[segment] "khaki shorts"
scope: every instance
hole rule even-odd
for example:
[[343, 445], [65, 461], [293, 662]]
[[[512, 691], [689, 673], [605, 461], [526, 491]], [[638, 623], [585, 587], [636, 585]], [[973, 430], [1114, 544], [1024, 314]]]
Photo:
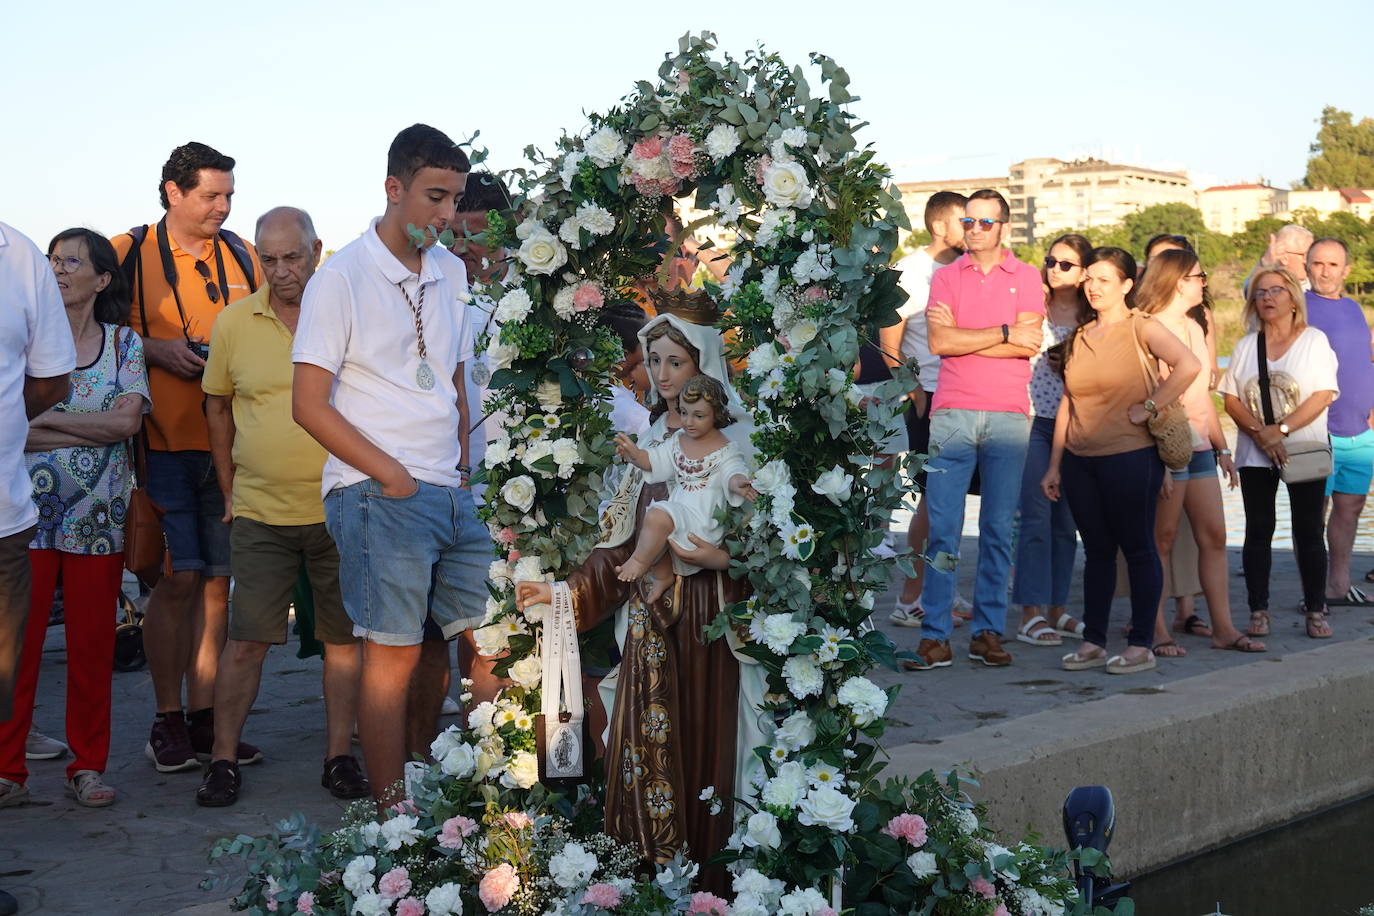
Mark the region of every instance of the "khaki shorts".
[[316, 615], [315, 636], [326, 644], [354, 644], [353, 625], [345, 613], [339, 588], [339, 558], [334, 542], [323, 524], [295, 526], [275, 526], [238, 516], [232, 522], [230, 536], [230, 562], [234, 582], [227, 636], [235, 640], [284, 644], [288, 637], [288, 612], [302, 562], [312, 587]]

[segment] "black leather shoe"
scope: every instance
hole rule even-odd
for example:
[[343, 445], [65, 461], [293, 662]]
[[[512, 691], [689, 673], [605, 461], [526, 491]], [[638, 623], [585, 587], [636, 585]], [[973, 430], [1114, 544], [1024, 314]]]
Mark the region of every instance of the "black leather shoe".
[[325, 761], [321, 782], [322, 786], [328, 789], [334, 797], [342, 799], [358, 799], [370, 795], [370, 784], [363, 774], [356, 758], [350, 755], [339, 755]]
[[215, 760], [210, 763], [203, 781], [196, 793], [197, 804], [206, 807], [226, 807], [235, 804], [241, 784], [241, 779], [238, 766], [235, 762], [226, 760]]

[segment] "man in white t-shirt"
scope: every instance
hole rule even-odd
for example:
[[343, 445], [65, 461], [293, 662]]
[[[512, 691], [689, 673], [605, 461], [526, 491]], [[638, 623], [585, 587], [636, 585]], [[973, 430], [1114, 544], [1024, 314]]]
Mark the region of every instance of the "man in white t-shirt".
[[[939, 376], [940, 358], [929, 351], [926, 315], [931, 279], [938, 268], [954, 261], [962, 253], [964, 234], [960, 219], [964, 216], [966, 197], [955, 192], [941, 191], [931, 196], [926, 205], [923, 220], [932, 242], [899, 260], [893, 267], [902, 272], [899, 282], [909, 297], [899, 312], [901, 319], [900, 353], [903, 359], [917, 361], [919, 387], [908, 395], [911, 405], [905, 415], [910, 449], [919, 454], [928, 454], [930, 435], [930, 403]], [[917, 563], [915, 577], [905, 579], [891, 620], [900, 626], [920, 627], [922, 619], [921, 598], [925, 564]], [[922, 498], [910, 524], [907, 538], [909, 546], [918, 553], [925, 549], [929, 526], [927, 502]], [[921, 490], [925, 490], [926, 476], [923, 470], [916, 479]]]
[[[0, 722], [12, 716], [14, 683], [30, 607], [30, 572], [28, 550], [38, 518], [33, 497], [33, 487], [23, 457], [29, 420], [67, 397], [70, 372], [75, 368], [76, 352], [60, 294], [48, 260], [30, 240], [6, 224], [0, 222]], [[29, 789], [16, 782], [0, 777], [0, 806], [21, 803]], [[14, 898], [0, 890], [0, 911], [15, 912]]]
[[293, 417], [331, 453], [322, 472], [326, 522], [341, 556], [340, 586], [346, 610], [365, 646], [358, 713], [359, 733], [375, 799], [382, 805], [402, 797], [407, 700], [428, 615], [448, 639], [480, 622], [486, 599], [485, 579], [492, 553], [489, 536], [476, 514], [470, 489], [469, 415], [461, 356], [468, 323], [466, 271], [461, 261], [434, 241], [453, 219], [471, 167], [465, 153], [440, 131], [420, 123], [398, 133], [388, 152], [385, 211], [362, 236], [325, 261], [306, 287], [294, 347]]

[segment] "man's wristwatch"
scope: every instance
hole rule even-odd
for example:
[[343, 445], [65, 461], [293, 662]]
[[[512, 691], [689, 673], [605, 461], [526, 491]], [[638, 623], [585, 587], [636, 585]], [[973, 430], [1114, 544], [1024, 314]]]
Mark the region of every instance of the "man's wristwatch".
[[1009, 324], [1001, 324], [1002, 342], [1005, 344], [1009, 342]]
[[1290, 434], [1291, 431], [1289, 426], [1285, 423], [1279, 423], [1278, 428], [1281, 434], [1286, 437]]

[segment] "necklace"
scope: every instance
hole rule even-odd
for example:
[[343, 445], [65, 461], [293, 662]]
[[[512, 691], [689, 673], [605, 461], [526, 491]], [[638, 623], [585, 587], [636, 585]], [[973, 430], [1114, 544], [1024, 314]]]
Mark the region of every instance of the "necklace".
[[424, 336], [422, 313], [425, 294], [425, 287], [422, 283], [419, 288], [419, 305], [412, 301], [402, 284], [397, 283], [398, 287], [414, 317], [420, 361], [416, 371], [416, 383], [422, 389], [427, 391], [433, 389], [436, 381], [434, 373], [427, 361], [427, 352]]

